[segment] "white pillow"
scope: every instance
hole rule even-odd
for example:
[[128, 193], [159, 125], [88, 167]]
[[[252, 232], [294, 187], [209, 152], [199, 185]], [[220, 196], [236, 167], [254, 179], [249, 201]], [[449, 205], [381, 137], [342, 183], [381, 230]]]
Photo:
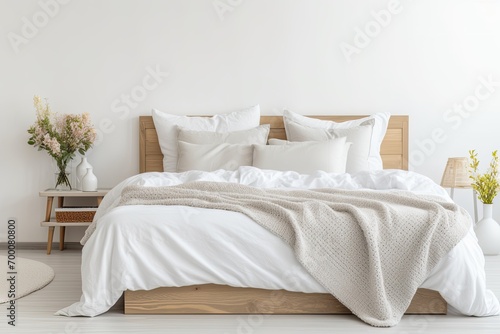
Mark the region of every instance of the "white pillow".
[[287, 121], [287, 136], [290, 140], [299, 142], [308, 141], [322, 141], [336, 138], [345, 137], [347, 141], [352, 143], [347, 158], [346, 171], [351, 174], [363, 171], [367, 171], [371, 170], [370, 166], [369, 157], [373, 128], [375, 122], [373, 118], [364, 122], [359, 125], [348, 128], [326, 129], [316, 128], [305, 126], [290, 120]]
[[380, 154], [380, 147], [386, 132], [390, 117], [390, 113], [376, 113], [368, 117], [355, 120], [338, 123], [337, 122], [321, 120], [304, 116], [287, 110], [284, 110], [284, 123], [288, 138], [288, 128], [287, 121], [291, 120], [303, 125], [315, 128], [330, 129], [348, 128], [359, 125], [365, 121], [373, 118], [375, 122], [372, 133], [370, 150], [369, 155], [369, 159], [370, 170], [380, 170], [384, 168]]
[[[270, 138], [268, 142], [269, 145], [294, 145], [306, 143], [317, 143], [317, 141], [292, 142], [290, 141], [273, 138]], [[348, 155], [350, 154], [350, 148], [352, 144], [351, 142], [346, 142], [344, 146], [344, 150], [341, 161], [340, 163], [344, 166], [346, 166], [345, 172], [349, 172], [347, 168]], [[333, 140], [337, 140], [335, 139], [330, 139]]]
[[194, 117], [173, 115], [153, 109], [152, 113], [153, 119], [156, 129], [161, 150], [164, 156], [163, 165], [165, 172], [175, 172], [177, 164], [177, 142], [178, 130], [177, 126], [192, 130], [203, 131], [217, 131], [221, 132], [245, 130], [257, 127], [260, 123], [260, 108], [258, 105], [247, 109], [226, 114], [222, 114], [211, 117]]
[[178, 155], [177, 172], [183, 172], [191, 170], [208, 171], [214, 171], [219, 169], [234, 170], [241, 166], [252, 166], [253, 154], [253, 145], [231, 144], [224, 143], [220, 144], [205, 144], [207, 145], [194, 144], [178, 141]]
[[294, 171], [304, 174], [310, 174], [318, 170], [334, 173], [345, 173], [345, 158], [343, 157], [345, 153], [345, 137], [332, 140], [319, 142], [308, 142], [298, 143], [291, 145], [254, 145], [253, 162], [253, 166], [262, 169], [267, 169], [283, 171]]
[[270, 129], [270, 124], [264, 124], [252, 129], [229, 132], [220, 132], [200, 131], [188, 130], [180, 127], [178, 133], [178, 141], [188, 142], [194, 144], [219, 144], [223, 143], [234, 144], [251, 144], [266, 145]]

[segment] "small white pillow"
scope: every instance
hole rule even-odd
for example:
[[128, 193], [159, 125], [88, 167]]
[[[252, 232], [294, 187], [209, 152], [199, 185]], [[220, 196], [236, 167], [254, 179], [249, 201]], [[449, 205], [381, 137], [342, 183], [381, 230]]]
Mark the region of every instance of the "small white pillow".
[[288, 137], [288, 120], [294, 121], [302, 125], [315, 128], [330, 129], [348, 128], [359, 125], [368, 120], [373, 119], [375, 123], [373, 129], [370, 146], [369, 159], [370, 170], [380, 170], [384, 168], [380, 154], [380, 147], [386, 133], [390, 117], [390, 113], [387, 112], [383, 113], [376, 113], [368, 117], [355, 120], [337, 123], [337, 122], [321, 120], [304, 116], [287, 110], [285, 110], [283, 115], [284, 119], [284, 123], [288, 140], [294, 140], [289, 138]]
[[345, 137], [347, 141], [352, 143], [347, 158], [346, 171], [352, 174], [363, 171], [367, 171], [371, 170], [370, 166], [369, 155], [372, 137], [373, 128], [375, 121], [371, 119], [362, 123], [358, 126], [348, 128], [328, 129], [314, 128], [302, 125], [296, 122], [289, 120], [287, 122], [287, 138], [289, 135], [289, 140], [298, 142], [309, 141], [322, 141], [336, 138]]
[[285, 171], [294, 171], [304, 174], [310, 174], [318, 170], [334, 173], [345, 173], [345, 158], [343, 158], [345, 150], [345, 137], [332, 140], [320, 142], [308, 142], [298, 143], [291, 145], [254, 145], [253, 166], [258, 168]]
[[253, 154], [253, 146], [249, 145], [229, 144], [225, 143], [219, 144], [210, 144], [204, 145], [194, 144], [178, 141], [178, 157], [177, 172], [183, 172], [191, 170], [208, 171], [214, 171], [220, 169], [231, 170], [235, 170], [242, 166], [252, 166]]
[[[294, 145], [306, 143], [317, 143], [317, 141], [292, 142], [290, 141], [273, 138], [270, 138], [268, 142], [269, 145]], [[347, 168], [348, 156], [350, 153], [350, 148], [352, 144], [351, 142], [346, 142], [344, 146], [344, 150], [341, 161], [339, 162], [343, 165], [341, 166], [346, 166], [345, 172], [350, 172]], [[329, 139], [332, 140], [337, 140], [335, 139]]]
[[177, 165], [177, 141], [178, 131], [177, 126], [192, 130], [203, 131], [217, 131], [221, 132], [245, 130], [257, 127], [260, 123], [260, 108], [258, 105], [247, 109], [226, 114], [222, 114], [211, 117], [194, 117], [173, 115], [153, 109], [152, 113], [153, 119], [156, 129], [161, 150], [164, 156], [163, 165], [165, 172], [175, 172]]
[[194, 144], [219, 144], [223, 143], [234, 144], [252, 144], [265, 145], [267, 141], [270, 129], [270, 124], [265, 124], [254, 128], [246, 130], [229, 132], [220, 132], [200, 131], [188, 130], [181, 127], [179, 128], [178, 137], [178, 141], [188, 142]]

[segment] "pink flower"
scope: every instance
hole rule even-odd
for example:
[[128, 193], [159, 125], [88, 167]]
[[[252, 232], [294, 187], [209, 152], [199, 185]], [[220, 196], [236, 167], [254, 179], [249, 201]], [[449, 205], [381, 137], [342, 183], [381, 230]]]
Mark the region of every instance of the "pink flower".
[[49, 134], [45, 134], [44, 138], [43, 139], [43, 144], [47, 149], [48, 151], [52, 152], [52, 154], [57, 156], [58, 155], [60, 154], [60, 145], [56, 138], [52, 138]]

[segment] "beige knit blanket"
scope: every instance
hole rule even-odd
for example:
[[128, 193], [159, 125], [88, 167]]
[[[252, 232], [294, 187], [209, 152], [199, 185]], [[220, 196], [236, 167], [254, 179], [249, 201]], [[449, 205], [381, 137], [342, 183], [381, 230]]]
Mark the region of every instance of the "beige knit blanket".
[[120, 205], [179, 205], [233, 211], [243, 213], [282, 239], [292, 247], [298, 260], [310, 274], [332, 294], [362, 320], [373, 326], [393, 326], [398, 323], [409, 305], [416, 291], [439, 260], [457, 244], [467, 232], [470, 224], [470, 218], [465, 210], [452, 203], [441, 201], [436, 197], [421, 197], [405, 191], [386, 192], [363, 190], [344, 190], [334, 189], [300, 190], [263, 189], [231, 183], [205, 182], [194, 182], [177, 186], [161, 187], [127, 186], [123, 191]]

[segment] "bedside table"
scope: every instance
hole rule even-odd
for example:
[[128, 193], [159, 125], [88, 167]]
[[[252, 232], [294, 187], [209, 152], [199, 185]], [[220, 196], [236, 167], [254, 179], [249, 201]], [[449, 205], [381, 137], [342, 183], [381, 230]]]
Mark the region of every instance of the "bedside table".
[[41, 227], [49, 227], [48, 233], [47, 254], [51, 254], [53, 238], [55, 227], [60, 227], [60, 240], [59, 249], [62, 251], [64, 247], [65, 230], [66, 226], [89, 226], [92, 222], [57, 222], [51, 219], [51, 215], [54, 197], [58, 197], [58, 203], [57, 207], [62, 208], [64, 204], [64, 199], [67, 197], [92, 197], [96, 198], [97, 206], [99, 206], [103, 198], [110, 189], [98, 189], [97, 191], [87, 192], [76, 190], [60, 191], [52, 189], [47, 189], [47, 190], [39, 192], [39, 196], [47, 198], [45, 217], [45, 220], [40, 223]]

